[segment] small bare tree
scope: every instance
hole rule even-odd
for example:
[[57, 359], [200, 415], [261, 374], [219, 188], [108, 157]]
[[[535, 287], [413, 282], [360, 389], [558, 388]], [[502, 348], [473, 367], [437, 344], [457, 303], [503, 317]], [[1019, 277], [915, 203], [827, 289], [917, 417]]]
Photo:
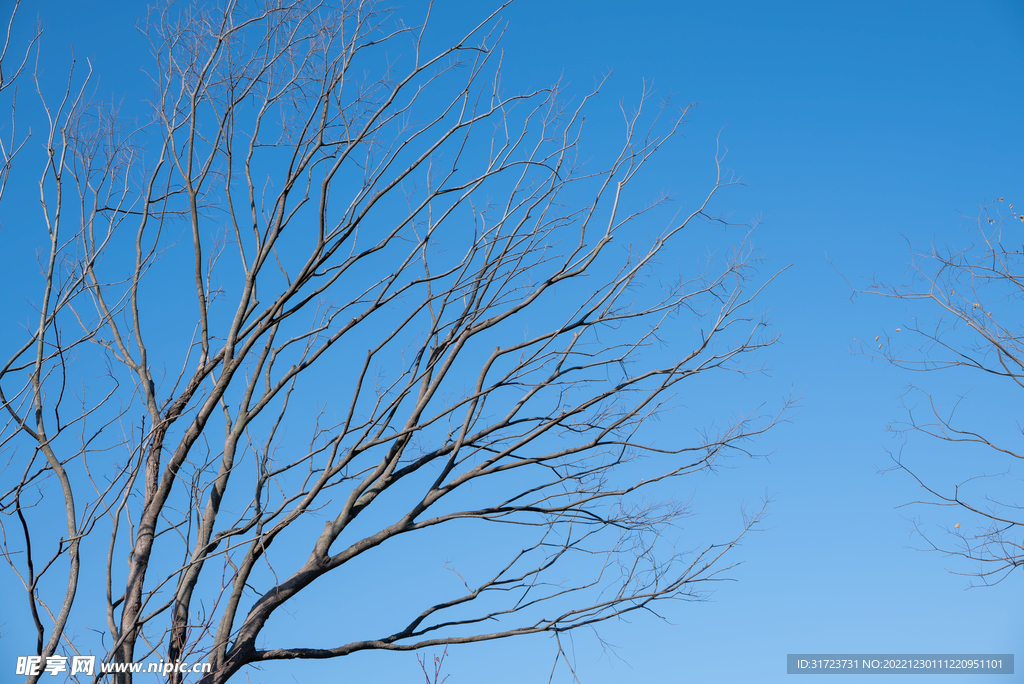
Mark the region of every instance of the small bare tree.
[[[623, 109], [622, 140], [603, 165], [582, 162], [586, 97], [570, 107], [559, 86], [507, 95], [501, 85], [500, 23], [492, 14], [457, 40], [432, 52], [425, 22], [412, 28], [370, 2], [268, 1], [163, 6], [142, 27], [152, 46], [148, 110], [119, 111], [90, 102], [91, 72], [79, 64], [56, 96], [38, 73], [21, 75], [36, 105], [7, 88], [18, 69], [4, 51], [5, 96], [13, 117], [3, 139], [2, 180], [34, 172], [39, 205], [30, 213], [23, 190], [2, 199], [39, 250], [39, 277], [18, 286], [35, 313], [21, 331], [5, 320], [0, 386], [3, 422], [2, 554], [25, 591], [17, 624], [33, 625], [40, 657], [66, 656], [101, 648], [104, 665], [126, 665], [154, 654], [168, 661], [206, 662], [206, 684], [226, 682], [247, 666], [281, 660], [334, 658], [369, 649], [405, 651], [539, 633], [558, 634], [676, 599], [694, 599], [730, 566], [723, 558], [764, 513], [753, 511], [730, 539], [678, 554], [666, 536], [688, 507], [644, 495], [662, 483], [710, 469], [776, 423], [780, 414], [757, 407], [697, 439], [659, 438], [647, 425], [706, 373], [757, 370], [750, 354], [774, 342], [752, 302], [764, 286], [748, 243], [707, 257], [695, 273], [675, 266], [710, 244], [699, 228], [714, 194], [733, 182], [720, 171], [705, 196], [663, 228], [652, 227], [668, 197], [641, 208], [631, 192], [648, 160], [673, 139], [686, 115], [645, 90], [635, 110]], [[456, 590], [399, 610], [401, 621], [379, 634], [346, 617], [358, 639], [339, 634], [326, 648], [285, 642], [267, 626], [279, 609], [318, 580], [379, 552], [445, 529], [453, 549], [472, 526], [487, 526], [505, 554], [462, 552], [473, 561]], [[30, 258], [6, 222], [7, 258]]]
[[[1021, 247], [1024, 216], [999, 198], [971, 221], [976, 239], [965, 249], [938, 247], [914, 254], [906, 282], [896, 285], [875, 282], [865, 292], [905, 301], [912, 306], [910, 321], [875, 342], [873, 353], [904, 369], [926, 372], [977, 373], [1006, 386], [1009, 405], [1017, 406], [1012, 397], [1024, 386], [1024, 252]], [[906, 396], [907, 420], [890, 425], [890, 430], [902, 435], [919, 434], [959, 446], [965, 455], [983, 452], [1008, 460], [1007, 469], [988, 473], [976, 467], [968, 478], [958, 484], [937, 483], [909, 466], [901, 453], [894, 455], [895, 468], [907, 472], [929, 495], [915, 504], [957, 508], [979, 522], [970, 532], [959, 523], [946, 530], [952, 542], [939, 541], [918, 525], [917, 530], [933, 549], [974, 561], [979, 568], [970, 574], [984, 584], [999, 583], [1024, 562], [1024, 518], [1019, 514], [1024, 501], [1008, 499], [995, 492], [1002, 482], [1009, 482], [1010, 495], [1020, 487], [1011, 467], [1024, 456], [1020, 442], [1021, 425], [982, 424], [962, 416], [967, 387], [956, 397], [940, 398], [914, 384]], [[908, 345], [896, 341], [909, 335], [916, 342]]]

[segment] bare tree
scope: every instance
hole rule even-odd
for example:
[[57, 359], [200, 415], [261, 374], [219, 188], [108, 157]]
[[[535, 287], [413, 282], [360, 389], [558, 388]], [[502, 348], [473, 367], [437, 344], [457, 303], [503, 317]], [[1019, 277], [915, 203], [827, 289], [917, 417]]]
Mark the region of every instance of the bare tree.
[[[632, 193], [648, 160], [673, 139], [687, 114], [645, 89], [635, 109], [623, 108], [622, 142], [584, 165], [584, 111], [595, 92], [573, 105], [558, 85], [510, 96], [502, 89], [497, 13], [433, 52], [426, 22], [412, 28], [368, 2], [273, 1], [161, 7], [141, 27], [150, 42], [152, 91], [144, 115], [93, 103], [90, 66], [77, 65], [57, 95], [38, 73], [21, 75], [37, 107], [6, 93], [13, 117], [4, 137], [2, 174], [36, 174], [39, 206], [29, 215], [23, 194], [2, 199], [34, 219], [24, 230], [42, 238], [39, 277], [22, 284], [35, 318], [19, 332], [6, 320], [0, 390], [3, 413], [2, 552], [25, 592], [21, 605], [42, 657], [88, 653], [84, 634], [100, 634], [105, 664], [127, 664], [149, 657], [210, 664], [204, 683], [224, 683], [246, 666], [279, 660], [334, 658], [369, 649], [404, 651], [538, 633], [555, 635], [675, 599], [696, 599], [732, 565], [724, 557], [764, 513], [752, 511], [733, 537], [683, 554], [672, 549], [674, 525], [689, 509], [644, 494], [661, 483], [712, 468], [777, 422], [780, 414], [758, 406], [696, 439], [658, 438], [647, 422], [673, 408], [699, 375], [758, 370], [752, 353], [775, 342], [752, 303], [765, 284], [747, 239], [727, 253], [711, 253], [694, 273], [685, 273], [719, 225], [707, 209], [714, 195], [734, 181], [719, 169], [708, 193], [666, 225], [659, 217], [669, 198]], [[411, 609], [393, 628], [321, 647], [266, 642], [268, 620], [315, 581], [376, 552], [445, 528], [454, 540], [468, 525], [487, 526], [506, 554], [473, 559], [491, 573], [462, 572], [460, 590]]]
[[[1024, 254], [1020, 237], [1024, 217], [999, 198], [972, 220], [974, 239], [966, 249], [933, 246], [929, 251], [914, 253], [909, 275], [902, 284], [873, 283], [866, 292], [910, 303], [910, 320], [872, 343], [878, 347], [872, 352], [900, 368], [929, 373], [960, 373], [959, 381], [969, 381], [967, 374], [983, 374], [981, 379], [1000, 383], [1008, 392], [1004, 400], [1017, 407], [1012, 397], [1024, 386], [1024, 323], [1020, 317], [1024, 298]], [[974, 561], [978, 570], [968, 573], [984, 584], [999, 583], [1024, 562], [1024, 518], [1019, 514], [1024, 501], [1004, 498], [1003, 484], [1011, 496], [1020, 488], [1012, 467], [1024, 454], [1017, 439], [1023, 432], [1019, 421], [1012, 425], [963, 415], [968, 385], [955, 397], [941, 397], [913, 384], [905, 397], [907, 420], [891, 424], [889, 430], [901, 435], [919, 434], [960, 447], [966, 457], [993, 455], [1004, 467], [992, 472], [975, 465], [970, 476], [959, 484], [939, 483], [909, 466], [901, 451], [893, 456], [896, 468], [909, 474], [927, 493], [926, 499], [912, 503], [953, 508], [967, 513], [979, 524], [970, 531], [959, 523], [945, 530], [952, 541], [939, 541], [918, 525], [917, 530], [933, 549]]]

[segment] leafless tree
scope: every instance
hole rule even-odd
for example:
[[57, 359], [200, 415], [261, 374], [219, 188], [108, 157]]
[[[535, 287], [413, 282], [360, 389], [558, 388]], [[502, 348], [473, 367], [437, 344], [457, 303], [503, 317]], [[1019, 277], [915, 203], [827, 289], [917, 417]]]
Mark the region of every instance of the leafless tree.
[[442, 684], [449, 679], [447, 675], [442, 678], [441, 673], [443, 667], [444, 661], [447, 656], [447, 648], [439, 655], [434, 655], [432, 665], [433, 672], [428, 672], [427, 662], [425, 659], [418, 656], [418, 660], [425, 679], [426, 684]]
[[[424, 22], [413, 27], [369, 2], [268, 1], [163, 6], [141, 26], [153, 49], [146, 68], [153, 92], [120, 110], [96, 103], [91, 66], [78, 63], [55, 96], [52, 83], [26, 68], [17, 85], [35, 98], [7, 89], [2, 178], [34, 174], [39, 204], [31, 209], [23, 192], [2, 199], [38, 248], [39, 274], [16, 293], [35, 308], [32, 321], [20, 329], [5, 320], [0, 387], [3, 422], [2, 552], [25, 593], [21, 605], [42, 657], [88, 653], [84, 634], [100, 634], [104, 663], [129, 663], [149, 657], [211, 664], [204, 683], [226, 682], [246, 666], [279, 660], [335, 658], [371, 648], [400, 651], [574, 629], [652, 607], [660, 600], [696, 598], [733, 563], [724, 557], [764, 513], [752, 511], [731, 538], [684, 553], [672, 549], [674, 525], [689, 509], [653, 496], [662, 483], [712, 468], [778, 422], [780, 411], [758, 405], [696, 438], [658, 438], [647, 422], [672, 411], [700, 375], [758, 370], [752, 353], [775, 342], [753, 301], [771, 278], [760, 278], [749, 242], [696, 259], [722, 225], [708, 212], [713, 195], [733, 182], [718, 164], [709, 192], [665, 225], [666, 197], [654, 197], [638, 179], [647, 162], [675, 137], [686, 113], [644, 91], [635, 109], [623, 107], [621, 144], [584, 150], [584, 111], [597, 89], [574, 104], [559, 86], [507, 95], [501, 84], [498, 12], [438, 50]], [[474, 558], [457, 591], [414, 607], [393, 628], [321, 648], [267, 641], [267, 622], [293, 597], [357, 560], [444, 528], [452, 538], [484, 525], [506, 553]], [[30, 259], [24, 239], [15, 242], [7, 219], [5, 258]], [[19, 69], [4, 50], [5, 89]]]
[[[914, 253], [909, 275], [902, 284], [873, 283], [867, 292], [908, 302], [911, 320], [872, 342], [873, 353], [906, 370], [953, 374], [957, 382], [969, 382], [970, 376], [999, 383], [1009, 392], [1002, 400], [1015, 407], [1014, 395], [1024, 386], [1024, 321], [1020, 315], [1024, 300], [1024, 250], [1021, 239], [1024, 217], [1000, 197], [971, 221], [974, 238], [966, 249], [933, 246], [929, 251]], [[975, 465], [969, 477], [958, 484], [938, 483], [909, 466], [901, 451], [893, 456], [897, 469], [907, 472], [927, 493], [927, 498], [912, 503], [954, 508], [965, 512], [979, 524], [969, 529], [958, 523], [946, 530], [952, 541], [940, 541], [918, 525], [917, 529], [931, 548], [975, 562], [978, 570], [968, 573], [984, 584], [999, 583], [1024, 562], [1024, 518], [1020, 514], [1024, 501], [1005, 498], [1001, 485], [1011, 494], [1020, 488], [1012, 467], [1024, 454], [1018, 439], [1022, 433], [1021, 425], [963, 416], [968, 384], [956, 397], [942, 397], [913, 384], [905, 397], [907, 420], [890, 425], [891, 431], [904, 436], [918, 434], [959, 446], [966, 458], [993, 454], [1004, 466], [993, 473]]]

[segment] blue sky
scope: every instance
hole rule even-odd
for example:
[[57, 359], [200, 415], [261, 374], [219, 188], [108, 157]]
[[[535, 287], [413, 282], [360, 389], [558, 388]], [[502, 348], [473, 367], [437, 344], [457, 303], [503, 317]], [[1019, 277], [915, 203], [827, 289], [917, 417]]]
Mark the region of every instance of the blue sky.
[[[674, 626], [634, 625], [636, 633], [619, 637], [626, 664], [610, 662], [606, 681], [782, 681], [785, 652], [941, 652], [951, 650], [1012, 652], [1024, 642], [1019, 616], [1024, 600], [1019, 578], [994, 589], [965, 590], [967, 580], [944, 569], [972, 570], [938, 554], [922, 552], [906, 518], [921, 515], [929, 529], [954, 523], [937, 512], [895, 508], [918, 497], [912, 482], [896, 473], [880, 475], [895, 444], [884, 428], [897, 416], [907, 375], [857, 354], [853, 337], [865, 339], [900, 326], [906, 307], [855, 297], [827, 260], [849, 277], [899, 278], [907, 266], [908, 241], [919, 246], [967, 238], [961, 219], [999, 196], [1019, 196], [1024, 181], [1021, 84], [1024, 73], [1024, 7], [1018, 3], [635, 3], [625, 12], [620, 4], [568, 2], [546, 7], [541, 22], [534, 7], [513, 8], [508, 52], [531, 63], [531, 70], [560, 69], [574, 82], [585, 82], [595, 70], [613, 69], [615, 94], [627, 94], [640, 78], [653, 78], [658, 87], [700, 102], [686, 135], [688, 146], [709, 150], [718, 131], [747, 187], [728, 195], [736, 220], [764, 219], [756, 241], [773, 265], [793, 264], [769, 296], [772, 322], [783, 332], [782, 344], [771, 351], [772, 374], [759, 388], [794, 386], [803, 400], [793, 422], [769, 438], [776, 450], [769, 462], [749, 463], [733, 474], [749, 499], [764, 489], [775, 496], [767, 532], [745, 541], [738, 583], [722, 587], [707, 604], [680, 606], [670, 614]], [[934, 376], [914, 379], [949, 399], [979, 385], [978, 378]], [[952, 469], [956, 459], [917, 439], [904, 452], [919, 463], [936, 459]], [[729, 501], [735, 479], [703, 500]], [[994, 401], [1019, 406], [1008, 393]]]
[[[792, 265], [764, 295], [772, 324], [783, 340], [764, 355], [771, 370], [692, 401], [720, 406], [757, 396], [780, 402], [791, 390], [802, 398], [789, 420], [758, 444], [771, 457], [734, 463], [736, 469], [682, 483], [699, 514], [693, 522], [704, 532], [727, 532], [739, 524], [741, 507], [769, 495], [773, 501], [763, 531], [747, 537], [733, 559], [744, 561], [706, 602], [665, 605], [665, 623], [645, 616], [599, 628], [606, 650], [590, 632], [573, 637], [581, 682], [782, 682], [787, 653], [1012, 653], [1024, 643], [1024, 585], [1019, 573], [995, 588], [967, 590], [970, 565], [923, 549], [910, 517], [932, 530], [973, 521], [936, 510], [898, 507], [920, 497], [911, 479], [899, 473], [880, 474], [900, 443], [884, 430], [901, 415], [900, 399], [911, 377], [863, 354], [857, 342], [890, 332], [907, 321], [907, 306], [852, 294], [839, 271], [856, 284], [870, 276], [897, 281], [906, 269], [910, 246], [969, 240], [964, 219], [999, 196], [1024, 204], [1024, 3], [838, 3], [544, 2], [521, 0], [505, 10], [505, 87], [515, 91], [561, 79], [577, 94], [609, 71], [614, 73], [594, 107], [593, 140], [614, 136], [616, 104], [637, 97], [644, 78], [679, 102], [698, 102], [673, 157], [660, 159], [651, 176], [652, 195], [666, 188], [692, 199], [711, 181], [716, 140], [729, 149], [727, 165], [742, 177], [746, 187], [730, 189], [717, 205], [737, 222], [761, 221], [754, 241], [766, 260], [765, 274]], [[42, 10], [45, 45], [59, 53], [74, 42], [76, 55], [92, 55], [101, 87], [130, 98], [139, 65], [131, 50], [141, 47], [128, 19], [142, 4], [73, 2]], [[550, 639], [534, 638], [454, 648], [445, 663], [450, 683], [546, 681], [552, 655]], [[1010, 429], [1019, 398], [973, 376], [936, 374], [912, 379], [949, 401], [966, 392], [980, 401], [979, 420], [995, 420], [994, 430]], [[344, 658], [344, 680], [415, 681], [418, 666], [410, 654], [369, 654]], [[940, 479], [961, 476], [965, 457], [993, 470], [998, 463], [914, 438], [903, 453]], [[438, 7], [435, 29], [438, 42], [485, 10], [465, 2], [465, 8]], [[294, 681], [287, 665], [264, 669], [266, 682]], [[322, 666], [326, 680], [340, 679], [330, 667]], [[296, 615], [316, 608], [299, 602]]]

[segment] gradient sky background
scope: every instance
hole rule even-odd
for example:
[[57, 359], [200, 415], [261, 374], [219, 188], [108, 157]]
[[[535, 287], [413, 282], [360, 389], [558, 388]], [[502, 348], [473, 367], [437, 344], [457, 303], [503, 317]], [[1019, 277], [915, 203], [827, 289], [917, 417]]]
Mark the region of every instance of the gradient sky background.
[[[936, 509], [897, 508], [920, 495], [909, 477], [899, 473], [879, 474], [900, 442], [886, 432], [886, 425], [901, 417], [900, 400], [909, 375], [860, 354], [855, 341], [890, 332], [907, 320], [906, 307], [852, 294], [836, 268], [856, 283], [869, 276], [898, 280], [907, 268], [909, 245], [965, 244], [970, 237], [965, 219], [999, 196], [1024, 204], [1024, 2], [953, 3], [949, 2], [765, 3], [548, 1], [520, 0], [506, 10], [505, 83], [507, 90], [545, 85], [560, 77], [578, 94], [609, 70], [615, 73], [596, 104], [594, 136], [611, 135], [617, 102], [637, 97], [643, 78], [681, 102], [699, 101], [684, 132], [683, 159], [661, 159], [658, 174], [690, 200], [711, 182], [716, 137], [729, 149], [727, 162], [746, 182], [718, 202], [737, 221], [763, 220], [755, 241], [767, 260], [765, 273], [793, 264], [762, 300], [783, 340], [766, 355], [772, 372], [728, 389], [779, 401], [792, 390], [803, 398], [792, 418], [758, 445], [770, 458], [745, 462], [721, 475], [690, 482], [701, 529], [726, 533], [740, 523], [740, 507], [770, 495], [774, 500], [763, 532], [747, 537], [733, 559], [745, 561], [707, 602], [662, 606], [667, 623], [648, 617], [602, 626], [598, 633], [615, 648], [604, 651], [591, 633], [579, 633], [574, 640], [580, 678], [589, 684], [629, 681], [783, 682], [786, 653], [1017, 653], [1017, 673], [1024, 672], [1024, 575], [1018, 573], [996, 588], [967, 590], [970, 565], [923, 549], [910, 520], [916, 516], [932, 532], [973, 520]], [[91, 56], [102, 88], [130, 96], [140, 66], [133, 50], [144, 49], [130, 19], [144, 12], [143, 3], [66, 1], [22, 8], [40, 14], [52, 54]], [[549, 638], [536, 638], [454, 648], [445, 664], [450, 684], [547, 681], [554, 649]], [[418, 665], [411, 654], [359, 654], [333, 664], [267, 667], [264, 681], [417, 681]], [[1020, 399], [967, 375], [931, 375], [914, 379], [948, 401], [967, 391], [985, 403], [974, 414], [1005, 432], [1019, 415]], [[903, 455], [951, 485], [966, 458], [992, 471], [998, 463], [914, 439]], [[434, 35], [460, 30], [487, 10], [472, 2], [438, 7]], [[378, 577], [365, 588], [388, 593]], [[1022, 674], [982, 681], [1024, 681]], [[556, 681], [571, 681], [563, 668]]]

